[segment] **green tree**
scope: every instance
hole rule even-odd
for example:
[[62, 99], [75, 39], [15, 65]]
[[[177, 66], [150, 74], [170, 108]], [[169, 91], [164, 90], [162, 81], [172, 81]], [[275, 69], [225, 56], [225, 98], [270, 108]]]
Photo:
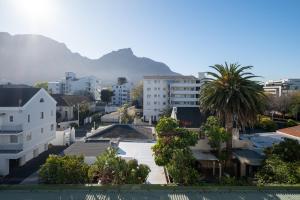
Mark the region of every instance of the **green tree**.
[[[256, 120], [256, 116], [264, 111], [265, 101], [266, 97], [263, 91], [263, 87], [258, 82], [252, 79], [258, 77], [249, 72], [252, 66], [243, 66], [236, 64], [229, 64], [225, 63], [225, 65], [217, 65], [210, 67], [217, 72], [207, 72], [210, 77], [206, 80], [200, 92], [200, 106], [201, 110], [217, 114], [218, 117], [225, 122], [225, 128], [229, 133], [233, 133], [234, 123], [238, 126], [245, 126], [249, 124], [253, 124]], [[227, 148], [232, 149], [232, 139], [227, 140]]]
[[283, 183], [287, 184], [291, 184], [300, 183], [300, 162], [292, 163], [283, 161], [280, 157], [276, 155], [273, 155], [268, 158], [265, 161], [261, 170], [260, 169], [256, 175], [259, 184], [266, 184], [270, 183], [283, 184]]
[[38, 82], [34, 84], [34, 87], [39, 88], [44, 88], [47, 92], [48, 90], [48, 82]]
[[120, 113], [121, 123], [123, 124], [127, 124], [132, 122], [133, 118], [133, 116], [129, 115], [128, 110], [129, 106], [128, 104], [124, 104], [121, 108], [119, 108], [118, 112]]
[[111, 90], [107, 89], [103, 89], [102, 91], [101, 89], [101, 100], [107, 104], [110, 102], [111, 102], [112, 96], [113, 96], [113, 92]]
[[[190, 147], [195, 145], [198, 140], [198, 133], [182, 128], [180, 128], [178, 122], [172, 118], [162, 117], [156, 126], [156, 130], [158, 137], [157, 142], [152, 148], [154, 154], [154, 158], [157, 165], [161, 166], [165, 166], [168, 170], [170, 175], [175, 183], [184, 184], [192, 184], [199, 180], [196, 178], [200, 176], [194, 168], [195, 161], [191, 152]], [[190, 174], [186, 174], [190, 172]]]
[[294, 116], [297, 121], [298, 119], [298, 117], [300, 113], [300, 92], [296, 92], [298, 93], [294, 93], [291, 98], [291, 103], [289, 109], [290, 113]]
[[83, 184], [88, 182], [88, 172], [89, 168], [87, 164], [84, 163], [84, 159], [83, 156], [64, 156], [50, 155], [47, 159], [45, 163], [41, 167], [39, 171], [39, 176], [41, 180], [43, 183], [52, 184]]
[[201, 129], [207, 137], [209, 142], [208, 142], [210, 146], [218, 152], [218, 156], [220, 159], [222, 147], [221, 149], [221, 147], [222, 143], [226, 142], [231, 136], [230, 135], [221, 125], [219, 119], [213, 116], [209, 116], [205, 124], [201, 127]]
[[141, 184], [145, 182], [151, 169], [146, 165], [142, 164], [138, 164], [137, 160], [131, 160], [127, 162], [123, 159], [117, 155], [117, 151], [112, 148], [108, 148], [104, 153], [97, 157], [96, 161], [91, 167], [89, 171], [89, 177], [92, 182], [99, 182], [102, 184]]
[[141, 82], [137, 84], [132, 90], [130, 94], [131, 94], [131, 100], [133, 103], [133, 105], [137, 105], [135, 106], [140, 107], [143, 105], [143, 82]]
[[167, 170], [170, 175], [175, 183], [179, 183], [185, 185], [189, 185], [196, 184], [198, 181], [200, 176], [198, 172], [194, 167], [196, 162], [195, 159], [189, 151], [185, 151], [184, 149], [175, 149], [172, 155], [172, 159], [170, 159], [170, 161], [166, 166]]
[[298, 141], [293, 139], [285, 138], [283, 141], [278, 144], [273, 145], [272, 147], [268, 148], [265, 150], [265, 154], [268, 156], [275, 155], [279, 156], [279, 158], [286, 162], [293, 162], [300, 161], [300, 145]]

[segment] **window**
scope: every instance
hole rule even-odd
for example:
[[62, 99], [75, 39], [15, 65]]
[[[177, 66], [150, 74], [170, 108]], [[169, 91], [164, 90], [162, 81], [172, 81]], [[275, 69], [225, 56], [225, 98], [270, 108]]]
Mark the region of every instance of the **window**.
[[54, 124], [51, 124], [51, 131], [55, 130], [54, 129]]
[[14, 135], [11, 135], [10, 138], [10, 143], [18, 143], [18, 136]]
[[152, 88], [147, 88], [147, 91], [150, 91], [151, 89]]
[[9, 116], [9, 121], [12, 122], [13, 122], [13, 116]]
[[30, 133], [29, 132], [26, 136], [26, 141], [30, 141], [32, 138], [32, 134]]
[[43, 103], [44, 101], [43, 97], [42, 99], [41, 97], [40, 102]]
[[30, 121], [30, 115], [28, 113], [27, 120], [29, 124]]
[[40, 118], [43, 119], [44, 119], [44, 113], [42, 111], [41, 114]]
[[51, 115], [52, 117], [54, 113], [52, 109], [51, 111]]
[[45, 132], [44, 131], [43, 127], [42, 129], [41, 127], [41, 133]]

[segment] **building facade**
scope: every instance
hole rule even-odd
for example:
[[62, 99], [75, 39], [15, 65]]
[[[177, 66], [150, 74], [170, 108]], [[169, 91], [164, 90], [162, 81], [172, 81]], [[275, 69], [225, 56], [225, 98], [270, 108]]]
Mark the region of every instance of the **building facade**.
[[297, 91], [300, 91], [300, 79], [281, 79], [283, 80], [278, 80], [276, 81], [272, 80], [265, 82], [264, 87], [263, 87], [265, 92], [273, 95], [278, 96], [290, 94]]
[[143, 85], [143, 109], [144, 121], [157, 121], [159, 118], [161, 113], [166, 109], [170, 109], [174, 107], [199, 107], [199, 92], [204, 74], [199, 72], [199, 78], [192, 76], [144, 76]]
[[112, 104], [114, 105], [121, 106], [125, 104], [130, 103], [131, 99], [130, 97], [132, 88], [133, 88], [133, 83], [130, 83], [126, 82], [128, 83], [118, 84], [112, 86], [112, 90], [114, 94], [112, 97]]
[[49, 82], [48, 83], [48, 89], [51, 94], [55, 94], [76, 95], [84, 95], [89, 94], [96, 100], [100, 100], [100, 95], [101, 89], [100, 84], [100, 80], [93, 76], [89, 76], [85, 77], [77, 78], [75, 73], [71, 72], [66, 72], [65, 74], [65, 78], [59, 81]]
[[41, 153], [48, 149], [48, 142], [55, 138], [56, 124], [56, 102], [44, 89], [32, 88], [2, 88], [0, 91], [0, 175], [5, 176], [16, 167], [24, 165], [28, 161], [37, 156]]

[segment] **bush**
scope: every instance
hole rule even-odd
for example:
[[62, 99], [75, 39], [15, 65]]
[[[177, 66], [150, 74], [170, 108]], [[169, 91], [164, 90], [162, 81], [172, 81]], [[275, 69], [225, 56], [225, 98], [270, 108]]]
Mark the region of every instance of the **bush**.
[[288, 127], [296, 126], [299, 124], [297, 122], [291, 119], [288, 119], [286, 123], [287, 128]]
[[285, 162], [278, 157], [280, 156], [274, 155], [265, 160], [265, 162], [261, 170], [260, 169], [256, 175], [258, 179], [258, 183], [261, 184], [271, 183], [282, 184], [295, 184], [300, 182], [300, 162], [293, 163]]
[[263, 116], [262, 115], [259, 119], [258, 125], [260, 129], [261, 128], [266, 131], [272, 132], [277, 130], [278, 128], [276, 123], [272, 120], [271, 119], [271, 118]]
[[138, 164], [137, 160], [131, 160], [127, 162], [123, 159], [117, 155], [117, 150], [110, 148], [103, 153], [103, 154], [98, 157], [94, 165], [92, 165], [89, 171], [88, 175], [91, 182], [95, 182], [103, 184], [141, 184], [145, 182], [151, 169], [146, 165], [142, 164]]
[[70, 126], [75, 128], [75, 129], [79, 127], [77, 123], [70, 123]]
[[50, 155], [47, 159], [45, 164], [42, 165], [39, 171], [39, 176], [41, 180], [43, 183], [52, 184], [82, 184], [87, 183], [88, 179], [88, 172], [89, 168], [87, 164], [84, 163], [84, 159], [83, 156], [64, 156]]
[[220, 181], [221, 186], [222, 185], [237, 186], [248, 186], [250, 183], [245, 179], [237, 179], [236, 177], [224, 176], [223, 176]]

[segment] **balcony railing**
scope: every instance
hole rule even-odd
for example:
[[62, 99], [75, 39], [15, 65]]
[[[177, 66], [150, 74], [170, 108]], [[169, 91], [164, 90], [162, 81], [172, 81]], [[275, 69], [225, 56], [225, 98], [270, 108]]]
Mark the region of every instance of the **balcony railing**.
[[19, 151], [23, 150], [23, 143], [17, 143], [15, 144], [0, 144], [0, 150], [8, 150], [6, 151], [14, 150]]
[[0, 133], [19, 133], [23, 131], [23, 128], [21, 124], [17, 125], [1, 125], [0, 128]]

